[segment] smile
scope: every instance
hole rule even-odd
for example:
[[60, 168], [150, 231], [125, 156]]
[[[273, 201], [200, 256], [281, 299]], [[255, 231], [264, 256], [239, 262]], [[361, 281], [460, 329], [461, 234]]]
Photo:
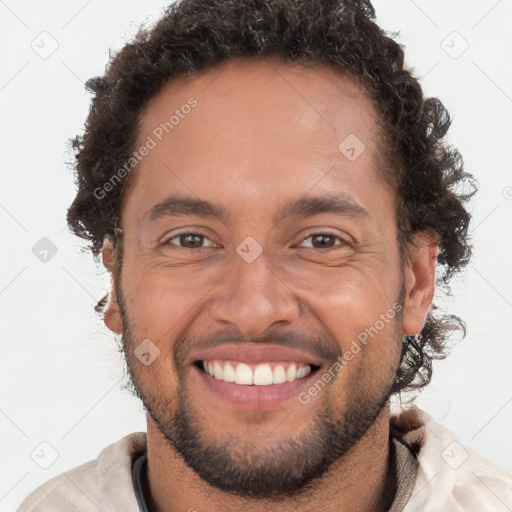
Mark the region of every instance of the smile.
[[309, 365], [301, 363], [280, 362], [271, 362], [252, 365], [237, 361], [217, 360], [202, 360], [202, 366], [203, 370], [215, 379], [239, 385], [243, 385], [266, 386], [274, 384], [282, 384], [286, 382], [292, 382], [308, 375], [319, 367], [313, 365]]

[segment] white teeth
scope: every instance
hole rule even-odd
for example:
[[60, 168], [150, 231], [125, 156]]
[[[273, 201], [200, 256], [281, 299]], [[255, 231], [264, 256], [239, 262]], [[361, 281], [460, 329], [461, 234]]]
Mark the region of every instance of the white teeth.
[[254, 373], [250, 366], [244, 363], [239, 363], [235, 365], [225, 362], [215, 360], [213, 361], [203, 361], [203, 367], [207, 373], [216, 379], [240, 385], [254, 385], [263, 386], [288, 382], [292, 382], [300, 378], [307, 376], [312, 371], [309, 365], [304, 366], [292, 363], [286, 371], [284, 366], [280, 364], [276, 365], [273, 370], [269, 363], [263, 363], [255, 366]]
[[224, 366], [222, 379], [226, 382], [235, 382], [235, 371], [233, 367], [228, 363], [227, 362]]
[[281, 365], [277, 365], [274, 369], [273, 373], [272, 382], [273, 384], [277, 384], [286, 382], [286, 373], [283, 366]]
[[238, 384], [250, 385], [253, 384], [253, 376], [251, 368], [247, 365], [243, 363], [239, 363], [235, 371], [235, 383]]
[[286, 373], [287, 381], [290, 382], [296, 380], [297, 376], [297, 370], [295, 364], [292, 364], [288, 369]]
[[222, 380], [223, 376], [223, 370], [219, 363], [218, 362], [214, 362], [213, 364], [214, 370], [214, 375], [216, 379], [221, 380]]
[[302, 367], [297, 370], [297, 378], [301, 378], [307, 375], [311, 372], [311, 368], [308, 366], [306, 367]]
[[272, 370], [268, 364], [263, 364], [257, 366], [254, 372], [254, 378], [253, 382], [257, 385], [268, 385], [272, 384], [273, 379], [273, 375]]

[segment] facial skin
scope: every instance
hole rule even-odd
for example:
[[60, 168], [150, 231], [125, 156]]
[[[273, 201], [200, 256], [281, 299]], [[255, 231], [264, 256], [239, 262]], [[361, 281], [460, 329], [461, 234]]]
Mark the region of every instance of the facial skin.
[[[433, 298], [437, 247], [430, 237], [420, 234], [406, 266], [401, 268], [397, 238], [394, 193], [378, 173], [384, 163], [377, 146], [378, 133], [372, 104], [353, 82], [325, 68], [305, 68], [276, 60], [236, 59], [197, 76], [178, 78], [159, 92], [143, 114], [137, 147], [192, 96], [198, 104], [142, 159], [122, 207], [123, 253], [121, 270], [116, 272], [112, 246], [107, 240], [103, 252], [104, 265], [112, 272], [113, 284], [104, 320], [112, 331], [121, 334], [131, 378], [148, 411], [148, 464], [152, 511], [204, 510], [387, 510], [393, 498], [393, 470], [390, 464], [388, 396], [399, 364], [403, 335], [420, 333]], [[380, 329], [324, 388], [305, 405], [295, 396], [274, 406], [251, 401], [239, 406], [221, 398], [204, 384], [204, 376], [193, 363], [197, 352], [220, 345], [289, 347], [309, 354], [321, 368], [307, 377], [304, 392], [343, 355], [360, 334], [400, 302], [404, 310]], [[337, 194], [365, 209], [367, 214], [325, 212], [312, 215], [275, 217], [286, 202]], [[208, 201], [223, 207], [230, 216], [222, 219], [191, 214], [169, 215], [150, 221], [150, 210], [173, 194]], [[365, 144], [365, 150], [353, 162], [340, 152], [338, 145], [352, 133]], [[136, 347], [148, 338], [161, 352], [147, 367], [134, 355]], [[263, 251], [249, 264], [236, 249], [250, 236]], [[186, 233], [201, 235], [200, 239], [181, 237]]]

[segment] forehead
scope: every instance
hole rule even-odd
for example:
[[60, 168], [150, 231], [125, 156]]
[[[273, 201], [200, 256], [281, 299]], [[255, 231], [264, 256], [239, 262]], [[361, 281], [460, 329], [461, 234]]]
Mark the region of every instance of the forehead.
[[352, 79], [329, 68], [309, 64], [287, 63], [275, 58], [254, 59], [236, 58], [196, 75], [183, 76], [169, 82], [151, 100], [140, 118], [137, 148], [145, 146], [151, 139], [151, 147], [134, 172], [132, 188], [143, 203], [149, 207], [171, 193], [176, 192], [203, 198], [229, 199], [236, 196], [262, 205], [267, 201], [280, 202], [285, 194], [291, 198], [305, 195], [314, 188], [319, 192], [337, 190], [359, 196], [362, 202], [369, 201], [372, 187], [386, 185], [380, 178], [379, 134], [374, 107], [361, 86]]
[[[209, 123], [202, 127], [209, 131], [226, 132], [235, 125], [237, 130], [249, 127], [250, 120], [253, 128], [294, 127], [297, 133], [302, 127], [309, 137], [319, 138], [326, 133], [337, 134], [336, 140], [349, 129], [348, 120], [371, 147], [379, 135], [376, 123], [376, 112], [362, 85], [358, 84], [353, 76], [321, 65], [310, 63], [285, 62], [275, 57], [258, 58], [258, 59], [239, 57], [223, 63], [200, 74], [184, 75], [170, 81], [151, 99], [140, 120], [140, 142], [160, 124], [168, 122], [173, 113], [177, 113], [192, 97], [197, 101], [199, 108], [193, 108], [193, 118], [215, 115], [216, 126]], [[178, 125], [172, 120], [172, 129], [163, 132], [162, 137], [171, 133], [179, 136]], [[239, 118], [245, 114], [250, 114], [251, 118], [241, 125]], [[185, 119], [181, 115], [179, 123]]]

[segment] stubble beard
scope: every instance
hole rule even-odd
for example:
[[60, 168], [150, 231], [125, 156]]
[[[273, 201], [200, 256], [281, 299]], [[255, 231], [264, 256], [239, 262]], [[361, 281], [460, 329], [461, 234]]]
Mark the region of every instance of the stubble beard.
[[[212, 439], [208, 434], [208, 425], [213, 423], [194, 407], [198, 400], [189, 394], [184, 377], [185, 367], [177, 365], [178, 373], [177, 396], [170, 399], [158, 393], [160, 386], [155, 374], [148, 376], [147, 370], [134, 355], [134, 350], [140, 341], [134, 335], [135, 330], [119, 290], [117, 296], [123, 323], [122, 347], [130, 377], [129, 390], [140, 398], [146, 410], [172, 448], [201, 479], [217, 489], [236, 496], [279, 501], [308, 491], [318, 479], [324, 476], [333, 463], [339, 460], [364, 437], [388, 402], [395, 379], [399, 362], [394, 367], [390, 366], [384, 375], [379, 375], [377, 383], [373, 368], [363, 362], [357, 374], [348, 383], [346, 408], [342, 411], [337, 411], [326, 401], [316, 416], [311, 416], [310, 424], [301, 435], [266, 446], [256, 445], [246, 438], [238, 436], [232, 432], [224, 440]], [[402, 340], [400, 314], [395, 319], [395, 338]], [[296, 407], [305, 407], [297, 401]]]

